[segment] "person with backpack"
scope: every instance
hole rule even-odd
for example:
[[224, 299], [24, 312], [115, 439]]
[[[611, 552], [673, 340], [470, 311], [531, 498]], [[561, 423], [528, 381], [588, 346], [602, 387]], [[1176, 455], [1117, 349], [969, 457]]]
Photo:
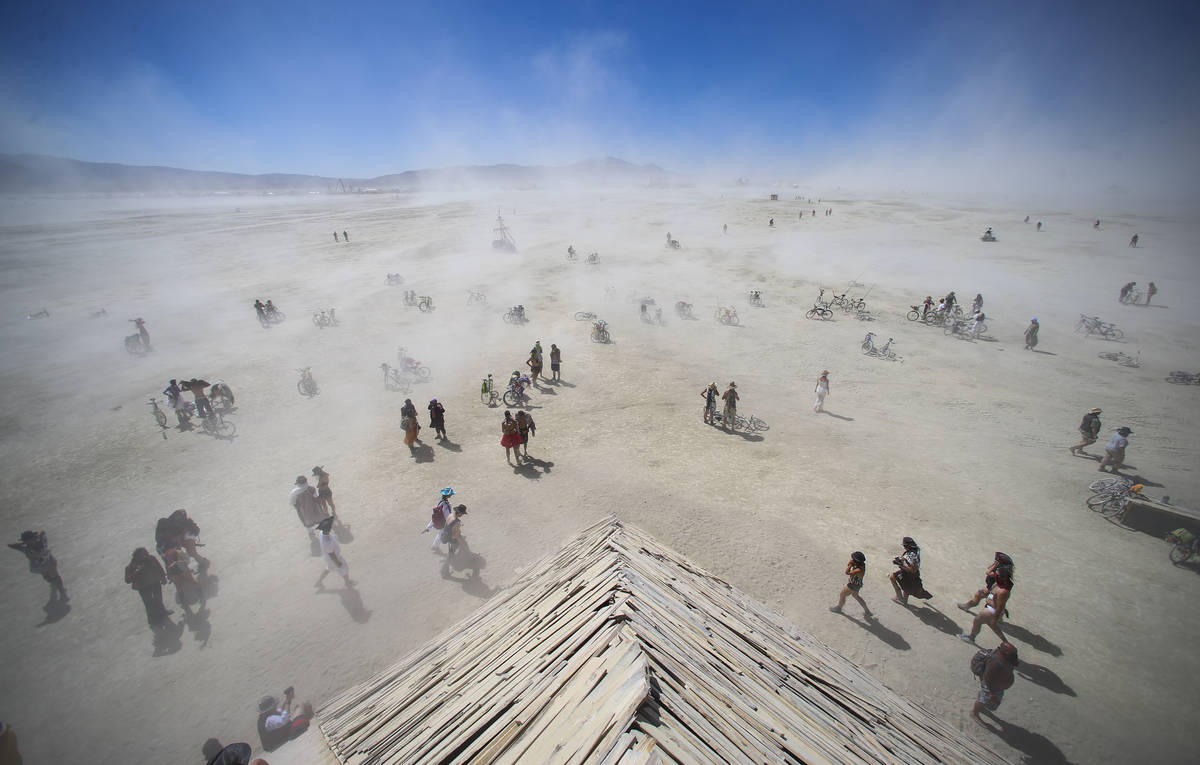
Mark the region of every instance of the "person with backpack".
[[979, 716], [982, 711], [994, 712], [1000, 706], [1005, 691], [1014, 684], [1014, 669], [1019, 666], [1018, 653], [1016, 647], [1004, 640], [996, 649], [989, 651], [981, 649], [970, 659], [970, 666], [973, 674], [979, 679], [980, 689], [970, 714], [976, 722], [987, 727]]
[[456, 494], [451, 487], [446, 487], [440, 491], [441, 498], [438, 504], [432, 509], [431, 518], [422, 533], [426, 533], [433, 529], [437, 532], [430, 549], [437, 550], [439, 545], [443, 540], [442, 532], [453, 515], [450, 498]]
[[858, 550], [851, 554], [850, 560], [847, 564], [845, 574], [849, 576], [849, 581], [843, 588], [839, 596], [838, 604], [828, 609], [832, 612], [841, 614], [847, 597], [852, 597], [862, 606], [865, 618], [869, 620], [874, 618], [873, 614], [859, 593], [862, 587], [866, 569], [866, 555]]
[[1069, 447], [1069, 451], [1074, 455], [1085, 454], [1084, 448], [1096, 442], [1101, 428], [1101, 422], [1099, 416], [1103, 411], [1099, 408], [1094, 408], [1085, 414], [1078, 429], [1082, 437], [1081, 442], [1075, 446]]
[[8, 544], [9, 547], [23, 553], [27, 558], [30, 572], [41, 575], [51, 588], [50, 601], [53, 602], [58, 599], [65, 603], [69, 600], [65, 586], [57, 567], [57, 562], [50, 550], [45, 532], [28, 530], [21, 533], [20, 541]]

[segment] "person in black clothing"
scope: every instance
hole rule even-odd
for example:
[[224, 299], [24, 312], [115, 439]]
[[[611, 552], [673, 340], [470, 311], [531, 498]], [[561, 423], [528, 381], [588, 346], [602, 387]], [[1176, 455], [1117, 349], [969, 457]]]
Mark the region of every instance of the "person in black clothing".
[[57, 570], [57, 562], [49, 548], [45, 532], [27, 531], [22, 532], [19, 542], [9, 543], [9, 547], [23, 553], [28, 559], [30, 572], [40, 574], [51, 587], [51, 603], [59, 596], [64, 603], [69, 599], [62, 579]]
[[1082, 439], [1078, 445], [1069, 447], [1070, 452], [1075, 455], [1086, 454], [1083, 450], [1087, 446], [1096, 442], [1101, 428], [1101, 422], [1099, 416], [1102, 411], [1100, 408], [1093, 408], [1082, 419], [1079, 429]]
[[174, 612], [164, 606], [162, 598], [162, 586], [167, 583], [167, 576], [161, 564], [146, 548], [139, 547], [134, 551], [130, 562], [125, 571], [125, 581], [138, 591], [144, 603], [149, 626], [156, 631], [169, 621], [169, 616]]
[[445, 413], [444, 406], [435, 399], [430, 400], [428, 407], [430, 415], [430, 427], [434, 429], [438, 438], [446, 439], [445, 425], [444, 418]]

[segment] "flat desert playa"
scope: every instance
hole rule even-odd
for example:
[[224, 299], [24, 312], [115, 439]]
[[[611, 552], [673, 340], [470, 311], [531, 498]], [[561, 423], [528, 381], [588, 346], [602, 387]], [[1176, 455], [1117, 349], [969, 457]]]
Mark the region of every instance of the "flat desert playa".
[[[1067, 453], [1085, 411], [1103, 408], [1100, 448], [1118, 425], [1132, 427], [1126, 472], [1179, 505], [1200, 506], [1200, 387], [1165, 383], [1169, 370], [1200, 371], [1200, 274], [1197, 221], [1086, 210], [995, 207], [914, 197], [867, 198], [815, 189], [768, 202], [766, 190], [641, 189], [636, 191], [273, 197], [5, 199], [0, 206], [2, 528], [8, 543], [26, 529], [45, 530], [71, 595], [69, 612], [42, 610], [49, 590], [15, 551], [0, 556], [5, 624], [0, 647], [6, 670], [0, 716], [16, 730], [28, 762], [196, 763], [205, 738], [252, 742], [257, 699], [291, 685], [314, 703], [372, 675], [482, 605], [527, 565], [614, 512], [840, 651], [900, 693], [1014, 761], [1097, 763], [1193, 760], [1199, 567], [1171, 565], [1161, 533], [1182, 524], [1143, 513], [1113, 524], [1084, 506], [1098, 462]], [[155, 520], [182, 506], [199, 523], [211, 566], [207, 617], [192, 618], [176, 639], [153, 641], [139, 597], [122, 580], [133, 547], [153, 548]], [[1017, 561], [1007, 632], [1023, 663], [990, 734], [967, 716], [978, 687], [967, 666], [974, 649], [955, 638], [971, 618], [954, 606], [975, 590], [997, 549]], [[479, 378], [507, 379], [537, 341], [563, 348], [563, 380], [532, 392], [532, 463], [514, 470], [499, 444], [502, 409], [480, 404]], [[320, 464], [330, 473], [355, 590], [333, 577], [313, 588], [322, 566], [286, 498], [296, 476]], [[148, 403], [173, 378], [225, 379], [237, 396], [232, 439], [155, 426]], [[400, 441], [401, 393], [384, 389], [379, 364], [395, 362], [399, 345], [433, 370], [409, 395], [422, 413], [433, 396], [445, 404], [449, 444], [426, 428], [414, 453]], [[973, 342], [904, 318], [912, 303], [953, 290], [965, 304], [982, 292], [989, 330]], [[443, 486], [469, 507], [464, 528], [473, 554], [447, 567], [421, 532]], [[742, 411], [771, 424], [761, 435], [730, 434], [701, 423], [702, 388], [737, 381]], [[887, 576], [906, 534], [922, 545], [924, 584], [935, 596], [908, 609], [892, 602]], [[830, 613], [851, 550], [867, 554], [866, 598], [878, 622]], [[874, 321], [804, 319], [820, 291], [864, 295]], [[1126, 332], [1119, 344], [1073, 332], [1081, 314], [1098, 315]], [[145, 317], [154, 351], [136, 358], [121, 347], [135, 317]], [[1117, 291], [1128, 281], [1160, 286], [1152, 306], [1119, 305]], [[867, 330], [893, 342], [898, 362], [867, 357], [858, 349]], [[608, 321], [614, 343], [594, 344], [575, 311], [593, 311]], [[288, 319], [265, 330], [255, 320], [253, 300], [272, 298]], [[498, 210], [518, 242], [516, 255], [490, 249]], [[832, 371], [826, 414], [812, 412], [814, 381], [823, 368]], [[663, 310], [663, 326], [640, 321], [638, 301], [651, 296]], [[1022, 333], [1034, 315], [1042, 326], [1037, 352], [1024, 351]], [[320, 395], [297, 394], [299, 367], [312, 367]], [[340, 325], [318, 330], [310, 315], [335, 306]], [[406, 289], [435, 299], [427, 314], [401, 300]], [[1111, 349], [1140, 358], [1136, 369], [1097, 357]], [[600, 256], [595, 266], [566, 260], [567, 246]], [[501, 315], [519, 302], [531, 321], [512, 326]], [[720, 305], [737, 308], [738, 327], [713, 321]], [[695, 305], [695, 321], [675, 316], [679, 300]], [[747, 290], [761, 289], [765, 308], [750, 307]], [[467, 305], [468, 290], [485, 292], [487, 305]], [[992, 648], [998, 639], [985, 627], [978, 644]], [[989, 225], [1000, 241], [979, 241]]]

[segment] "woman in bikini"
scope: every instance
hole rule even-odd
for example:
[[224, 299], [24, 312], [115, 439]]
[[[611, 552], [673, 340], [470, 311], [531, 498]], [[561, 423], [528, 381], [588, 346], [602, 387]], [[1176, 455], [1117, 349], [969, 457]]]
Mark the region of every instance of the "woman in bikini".
[[506, 410], [504, 416], [502, 423], [502, 435], [501, 444], [506, 450], [506, 460], [512, 465], [510, 453], [515, 450], [516, 454], [516, 464], [520, 464], [521, 455], [520, 448], [522, 441], [519, 431], [519, 427], [510, 410]]
[[333, 499], [333, 495], [330, 485], [330, 474], [324, 470], [322, 466], [315, 466], [312, 470], [312, 474], [317, 480], [317, 503], [330, 514], [330, 516], [336, 518], [336, 508]]

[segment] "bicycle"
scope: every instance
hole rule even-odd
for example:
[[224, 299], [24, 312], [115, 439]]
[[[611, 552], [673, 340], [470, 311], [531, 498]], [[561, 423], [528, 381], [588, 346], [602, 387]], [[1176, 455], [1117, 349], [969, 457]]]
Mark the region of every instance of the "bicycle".
[[888, 360], [897, 360], [896, 354], [890, 350], [891, 346], [894, 342], [893, 338], [889, 338], [887, 342], [883, 347], [875, 347], [873, 340], [875, 336], [873, 332], [868, 332], [865, 337], [861, 345], [862, 352], [867, 355]]
[[486, 304], [486, 296], [484, 293], [470, 290], [468, 292], [467, 305], [477, 304], [481, 305]]
[[805, 317], [806, 319], [815, 320], [815, 319], [826, 320], [831, 319], [833, 315], [832, 311], [827, 307], [818, 302], [810, 309], [806, 312]]
[[1113, 324], [1101, 321], [1099, 317], [1082, 315], [1082, 313], [1074, 331], [1077, 332], [1084, 329], [1086, 335], [1098, 334], [1105, 339], [1112, 340], [1122, 340], [1125, 334]]
[[594, 252], [586, 256], [585, 262], [586, 264], [595, 265], [599, 263], [599, 258], [598, 253]]
[[407, 377], [401, 375], [400, 370], [392, 367], [385, 362], [380, 365], [383, 373], [384, 390], [395, 390], [404, 393], [408, 393], [411, 389], [411, 385]]
[[133, 322], [138, 330], [137, 334], [124, 337], [124, 344], [127, 351], [133, 355], [138, 356], [142, 356], [150, 351], [149, 335], [145, 327], [145, 320], [139, 317], [139, 318], [128, 320]]
[[675, 303], [675, 311], [680, 318], [690, 319], [694, 318], [692, 304], [681, 301]]
[[480, 393], [481, 403], [490, 407], [494, 407], [499, 396], [494, 385], [493, 375], [489, 373], [486, 378], [481, 379]]
[[573, 245], [568, 247], [566, 255], [566, 259], [569, 261], [577, 261], [578, 257], [577, 253]]
[[399, 369], [403, 372], [411, 375], [422, 380], [428, 380], [431, 376], [431, 369], [423, 364], [419, 361], [407, 355], [406, 347], [400, 346], [397, 353], [397, 357], [400, 365]]
[[720, 306], [716, 309], [715, 316], [717, 322], [730, 326], [734, 326], [739, 325], [740, 321], [735, 308], [731, 307]]
[[1122, 488], [1126, 488], [1133, 485], [1133, 480], [1120, 476], [1109, 476], [1107, 477], [1098, 479], [1089, 483], [1089, 490], [1096, 494], [1103, 493], [1107, 494]]
[[416, 304], [418, 308], [421, 312], [431, 312], [434, 308], [433, 301], [430, 296], [420, 296]]
[[335, 309], [329, 308], [328, 313], [324, 310], [314, 313], [312, 318], [314, 325], [320, 328], [331, 327], [337, 324], [335, 313]]
[[396, 286], [403, 284], [404, 280], [401, 274], [397, 273], [388, 273], [386, 276], [385, 281], [388, 286]]
[[273, 304], [269, 299], [264, 308], [264, 313], [267, 319], [268, 323], [276, 324], [282, 322], [286, 319], [286, 315], [276, 307]]
[[597, 316], [594, 312], [579, 311], [574, 314], [574, 319], [577, 321], [586, 321], [591, 320], [597, 318]]
[[912, 321], [921, 320], [925, 314], [923, 311], [923, 306], [912, 305], [910, 310], [906, 315], [907, 320]]
[[1123, 366], [1136, 368], [1140, 368], [1140, 351], [1137, 358], [1128, 355], [1122, 352], [1100, 352], [1097, 357], [1107, 360], [1114, 361]]
[[150, 398], [149, 403], [152, 407], [152, 413], [156, 423], [163, 430], [167, 429], [167, 418], [164, 412], [159, 407], [155, 398]]
[[986, 323], [980, 323], [977, 333], [973, 320], [960, 319], [949, 317], [944, 332], [945, 336], [957, 335], [961, 338], [968, 338], [973, 339], [985, 333], [987, 329]]
[[1165, 540], [1173, 544], [1169, 554], [1169, 558], [1173, 564], [1179, 565], [1189, 560], [1200, 551], [1200, 537], [1184, 528], [1179, 528], [1165, 536]]
[[761, 296], [761, 292], [758, 290], [749, 290], [749, 304], [753, 307], [765, 307], [764, 303]]
[[311, 367], [297, 369], [296, 371], [300, 373], [300, 378], [297, 384], [298, 392], [302, 395], [309, 397], [317, 395], [319, 391], [316, 383], [311, 373]]
[[504, 314], [503, 319], [506, 323], [517, 324], [522, 324], [528, 322], [523, 305], [518, 305], [511, 308]]
[[1125, 296], [1120, 298], [1120, 302], [1124, 304], [1135, 305], [1140, 301], [1143, 296], [1142, 291], [1136, 288], [1129, 291]]
[[1189, 373], [1177, 370], [1170, 372], [1168, 377], [1164, 378], [1167, 382], [1175, 384], [1200, 384], [1200, 373]]
[[[752, 415], [748, 417], [735, 413], [732, 428], [734, 430], [743, 430], [747, 432], [763, 432], [769, 430], [769, 426], [762, 420]], [[723, 424], [724, 414], [720, 411], [714, 412], [714, 419], [716, 424]]]
[[1116, 483], [1111, 488], [1097, 492], [1085, 502], [1092, 511], [1099, 512], [1102, 517], [1112, 518], [1123, 514], [1131, 500], [1141, 498], [1142, 487], [1140, 484]]
[[605, 321], [601, 319], [597, 319], [592, 326], [591, 338], [593, 342], [608, 344], [612, 340]]
[[217, 438], [228, 438], [232, 437], [235, 431], [235, 426], [231, 423], [224, 420], [222, 415], [211, 408], [208, 414], [202, 418], [202, 426], [205, 432]]
[[524, 391], [532, 384], [527, 376], [522, 375], [518, 377], [511, 378], [508, 386], [502, 397], [505, 406], [516, 407], [531, 399]]

